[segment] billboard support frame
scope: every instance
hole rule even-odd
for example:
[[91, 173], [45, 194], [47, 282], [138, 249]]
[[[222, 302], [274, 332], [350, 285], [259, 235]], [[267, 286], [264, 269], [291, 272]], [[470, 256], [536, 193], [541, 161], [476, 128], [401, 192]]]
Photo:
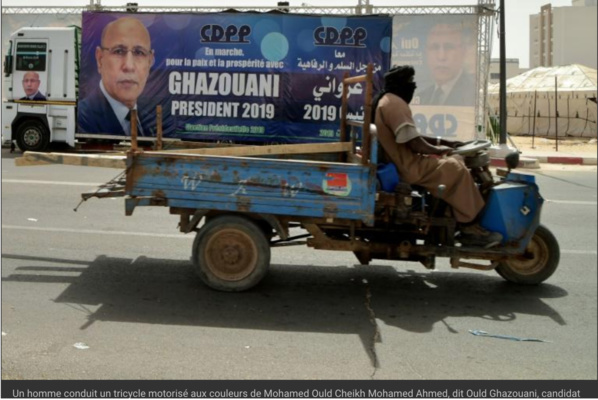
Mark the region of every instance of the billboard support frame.
[[[498, 10], [495, 5], [495, 0], [478, 0], [477, 5], [427, 6], [376, 6], [359, 1], [355, 7], [347, 7], [289, 6], [287, 13], [311, 14], [318, 15], [354, 15], [358, 16], [369, 15], [420, 15], [437, 14], [460, 15], [477, 15], [479, 24], [476, 84], [478, 96], [475, 106], [475, 114], [476, 134], [478, 138], [486, 138], [486, 130], [487, 88], [492, 42], [492, 31]], [[45, 7], [2, 7], [2, 15], [68, 14], [66, 15], [78, 14], [88, 11], [127, 12], [127, 5], [119, 6], [103, 6], [99, 3], [86, 6], [70, 7], [49, 6]], [[138, 5], [137, 12], [178, 13], [190, 12], [195, 13], [209, 13], [230, 11], [249, 12], [271, 12], [276, 6], [266, 7], [155, 7]]]

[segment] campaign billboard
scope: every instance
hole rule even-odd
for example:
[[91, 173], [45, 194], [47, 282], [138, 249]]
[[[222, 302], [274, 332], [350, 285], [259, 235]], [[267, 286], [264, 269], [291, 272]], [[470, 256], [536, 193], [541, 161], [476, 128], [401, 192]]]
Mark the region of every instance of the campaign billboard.
[[[127, 109], [137, 108], [141, 136], [156, 136], [155, 107], [162, 105], [164, 136], [189, 140], [231, 140], [236, 141], [290, 143], [335, 141], [338, 136], [343, 73], [364, 74], [368, 63], [374, 64], [376, 91], [380, 88], [382, 77], [390, 62], [392, 21], [391, 17], [371, 16], [348, 17], [297, 15], [278, 13], [246, 13], [232, 12], [201, 14], [113, 13], [87, 12], [83, 13], [78, 132], [127, 135], [128, 116]], [[355, 85], [349, 93], [349, 119], [363, 119], [363, 87]]]
[[415, 79], [417, 86], [411, 105], [415, 122], [420, 132], [426, 135], [451, 139], [467, 140], [474, 139], [476, 134], [475, 117], [477, 93], [476, 79], [477, 55], [478, 18], [474, 15], [401, 15], [393, 17], [393, 33], [391, 65], [413, 65], [416, 72]]

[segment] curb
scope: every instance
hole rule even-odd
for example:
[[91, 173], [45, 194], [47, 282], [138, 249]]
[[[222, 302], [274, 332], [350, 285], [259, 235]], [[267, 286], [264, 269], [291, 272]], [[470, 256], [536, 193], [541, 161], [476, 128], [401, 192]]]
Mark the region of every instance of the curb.
[[[540, 164], [555, 164], [578, 165], [597, 165], [597, 157], [585, 157], [563, 156], [528, 156], [526, 157], [521, 157], [517, 168], [540, 168]], [[491, 158], [490, 166], [499, 167], [506, 167], [505, 159], [497, 158]]]
[[[540, 168], [540, 160], [533, 158], [521, 157], [519, 161], [518, 168], [536, 169]], [[496, 167], [507, 167], [505, 160], [500, 158], [491, 158], [490, 165]]]
[[535, 158], [541, 163], [569, 164], [570, 165], [597, 165], [597, 157], [574, 157], [568, 156], [570, 157], [564, 156], [539, 156]]

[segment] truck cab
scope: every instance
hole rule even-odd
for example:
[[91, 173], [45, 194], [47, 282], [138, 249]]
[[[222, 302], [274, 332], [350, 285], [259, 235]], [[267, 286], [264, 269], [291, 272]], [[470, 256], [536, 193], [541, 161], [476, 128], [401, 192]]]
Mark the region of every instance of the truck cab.
[[2, 145], [15, 142], [22, 151], [43, 151], [53, 142], [62, 142], [74, 147], [75, 143], [76, 113], [81, 29], [75, 26], [63, 28], [42, 28], [28, 27], [19, 29], [11, 35], [9, 50], [5, 56], [4, 65], [2, 113]]

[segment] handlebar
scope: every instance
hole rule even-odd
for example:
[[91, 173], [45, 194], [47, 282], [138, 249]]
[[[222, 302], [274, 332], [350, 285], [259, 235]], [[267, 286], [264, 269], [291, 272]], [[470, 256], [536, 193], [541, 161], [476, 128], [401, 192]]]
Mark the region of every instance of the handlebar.
[[458, 147], [452, 151], [452, 154], [467, 155], [472, 155], [480, 151], [488, 148], [492, 145], [491, 141], [487, 140], [474, 140], [463, 143], [463, 145]]

